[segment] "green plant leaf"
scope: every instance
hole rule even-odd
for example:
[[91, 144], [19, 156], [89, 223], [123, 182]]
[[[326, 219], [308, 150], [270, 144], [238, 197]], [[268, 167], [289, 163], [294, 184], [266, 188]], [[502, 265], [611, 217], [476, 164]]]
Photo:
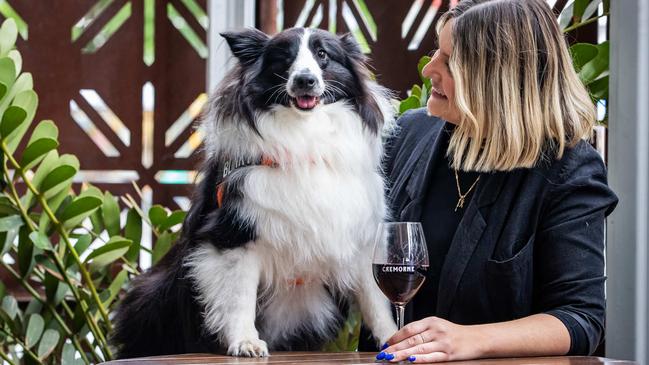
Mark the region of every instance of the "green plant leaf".
[[107, 265], [124, 255], [128, 250], [132, 242], [125, 238], [118, 236], [114, 236], [103, 246], [93, 251], [85, 260], [86, 263], [90, 262], [91, 266], [98, 267], [102, 267]]
[[19, 230], [19, 227], [14, 228], [16, 229], [12, 229], [6, 232], [4, 232], [0, 233], [0, 238], [3, 245], [0, 254], [0, 256], [2, 256], [8, 252], [13, 246]]
[[14, 46], [17, 38], [18, 32], [17, 26], [15, 20], [11, 18], [9, 18], [3, 22], [0, 28], [0, 55], [6, 55]]
[[6, 289], [5, 284], [0, 281], [0, 299], [4, 298], [4, 297], [6, 293]]
[[124, 255], [127, 260], [131, 263], [135, 263], [137, 261], [140, 251], [140, 244], [142, 233], [142, 220], [136, 209], [130, 208], [127, 214], [126, 224], [124, 230], [124, 234], [126, 238], [131, 240], [133, 243], [128, 252]]
[[106, 192], [103, 197], [102, 207], [101, 211], [104, 225], [107, 231], [110, 236], [118, 235], [120, 232], [120, 211], [119, 206], [117, 200], [110, 192]]
[[27, 113], [23, 123], [21, 123], [11, 135], [7, 136], [7, 142], [8, 150], [12, 153], [15, 151], [22, 138], [27, 131], [35, 115], [38, 102], [38, 96], [33, 90], [29, 89], [30, 90], [25, 90], [17, 94], [14, 99], [12, 105], [20, 107]]
[[596, 13], [599, 6], [602, 2], [602, 0], [591, 0], [587, 5], [584, 11], [580, 21], [583, 22], [587, 20]]
[[421, 97], [421, 93], [422, 91], [420, 86], [419, 85], [415, 85], [411, 88], [411, 92], [410, 95], [419, 98]]
[[606, 99], [608, 98], [609, 84], [609, 76], [607, 75], [596, 80], [587, 85], [592, 98], [596, 100]]
[[418, 98], [414, 96], [410, 96], [404, 100], [399, 104], [399, 113], [402, 114], [406, 111], [412, 109], [419, 108], [420, 106], [420, 102]]
[[101, 232], [105, 229], [102, 216], [102, 210], [98, 209], [89, 216], [92, 226], [92, 230], [96, 232]]
[[29, 237], [32, 241], [35, 246], [43, 250], [51, 250], [54, 248], [53, 247], [49, 239], [44, 233], [36, 231], [29, 233]]
[[24, 225], [19, 231], [18, 248], [18, 262], [19, 270], [22, 276], [25, 277], [31, 272], [35, 263], [34, 256], [35, 252], [33, 243], [28, 236], [28, 231]]
[[58, 304], [56, 301], [57, 293], [60, 283], [59, 279], [54, 276], [50, 273], [46, 271], [43, 283], [45, 287], [45, 291], [47, 300], [51, 303]]
[[164, 231], [169, 229], [174, 226], [183, 222], [185, 218], [187, 213], [186, 212], [181, 210], [178, 210], [173, 212], [160, 224], [159, 229], [160, 231]]
[[31, 144], [32, 142], [42, 138], [49, 138], [57, 140], [59, 135], [59, 131], [58, 128], [54, 122], [50, 120], [43, 120], [35, 127], [30, 138], [27, 144]]
[[25, 170], [30, 168], [34, 165], [38, 163], [46, 154], [52, 150], [56, 149], [58, 146], [58, 141], [54, 139], [48, 138], [42, 138], [33, 142], [27, 146], [24, 151], [22, 157], [20, 164]]
[[[7, 56], [13, 60], [15, 67], [15, 75], [19, 75], [22, 69], [23, 60], [21, 55], [20, 52], [14, 49], [9, 52]], [[0, 98], [2, 97], [1, 95]]]
[[585, 64], [581, 69], [579, 73], [580, 78], [584, 84], [588, 84], [596, 79], [603, 73], [609, 70], [609, 40], [596, 46], [598, 50], [598, 55]]
[[0, 125], [0, 134], [3, 140], [8, 137], [24, 122], [27, 115], [26, 111], [20, 107], [16, 106], [10, 106], [4, 113], [1, 120]]
[[2, 304], [0, 307], [5, 314], [13, 321], [16, 317], [18, 313], [18, 304], [16, 300], [13, 296], [5, 296], [2, 300]]
[[569, 26], [573, 19], [574, 5], [574, 3], [571, 3], [571, 4], [565, 7], [564, 8], [561, 12], [559, 16], [559, 26], [561, 30], [563, 30]]
[[[42, 303], [38, 300], [34, 298], [30, 300], [26, 308], [23, 313], [25, 317], [30, 316], [37, 313], [41, 313], [43, 309], [43, 307]], [[44, 313], [45, 317], [45, 321], [47, 321], [47, 317], [49, 317], [49, 313]]]
[[[78, 238], [76, 243], [74, 244], [74, 248], [78, 255], [81, 256], [88, 248], [92, 243], [93, 239], [91, 235], [89, 233]], [[72, 256], [71, 255], [67, 258], [66, 263], [66, 267], [68, 267], [72, 266], [75, 262]]]
[[150, 208], [149, 213], [148, 211], [149, 218], [154, 227], [157, 227], [164, 222], [167, 217], [167, 212], [163, 206], [159, 205], [154, 205], [154, 206]]
[[573, 20], [577, 21], [581, 18], [584, 13], [585, 9], [586, 9], [588, 4], [591, 0], [575, 0], [574, 3], [573, 12], [572, 16]]
[[102, 204], [102, 200], [94, 196], [79, 196], [72, 201], [63, 211], [60, 216], [61, 221], [65, 222], [69, 221], [73, 219], [76, 221], [81, 220], [89, 215]]
[[60, 165], [51, 170], [43, 180], [42, 184], [40, 184], [40, 192], [44, 193], [58, 185], [73, 177], [77, 172], [77, 168], [73, 166], [69, 165]]
[[44, 359], [49, 356], [56, 347], [60, 338], [59, 334], [56, 330], [52, 329], [47, 329], [43, 334], [42, 338], [38, 347], [37, 354], [40, 359]]
[[430, 62], [431, 58], [430, 56], [422, 56], [418, 62], [417, 68], [418, 70], [418, 74], [423, 82], [429, 81], [429, 79], [423, 76], [422, 73], [424, 66]]
[[36, 313], [36, 314], [31, 315], [28, 322], [27, 327], [25, 338], [25, 343], [28, 348], [32, 348], [38, 341], [43, 333], [45, 323], [41, 315]]
[[73, 343], [65, 343], [63, 346], [61, 358], [61, 365], [75, 365], [75, 356], [76, 350], [72, 344]]
[[109, 307], [112, 303], [119, 293], [122, 287], [128, 278], [128, 274], [126, 270], [121, 270], [115, 277], [108, 288], [104, 292], [106, 296], [102, 301], [105, 307]]
[[160, 235], [155, 244], [153, 248], [152, 257], [152, 261], [154, 265], [168, 252], [172, 245], [174, 239], [173, 234], [168, 232], [165, 232]]
[[[0, 216], [7, 216], [16, 214], [20, 214], [20, 213], [19, 209], [15, 206], [11, 200], [10, 200], [5, 196], [0, 196]], [[2, 152], [0, 149], [0, 154], [1, 156]]]
[[17, 215], [10, 215], [12, 216], [8, 216], [1, 218], [0, 219], [0, 232], [6, 232], [10, 230], [15, 229], [23, 225], [23, 221], [21, 216]]
[[0, 111], [8, 108], [10, 104], [14, 99], [16, 95], [24, 91], [33, 89], [33, 81], [32, 77], [30, 73], [21, 73], [18, 77], [13, 84], [13, 86], [7, 87], [7, 91], [5, 95], [0, 100]]
[[[35, 171], [33, 176], [31, 180], [32, 184], [40, 191], [42, 182], [47, 175], [58, 162], [59, 160], [59, 156], [57, 151], [53, 150], [48, 153]], [[30, 209], [35, 200], [32, 192], [29, 189], [21, 198], [21, 202], [26, 209]]]
[[426, 87], [425, 84], [423, 89], [422, 87], [422, 91], [421, 94], [419, 98], [420, 102], [420, 107], [425, 107], [427, 103], [429, 96], [429, 94], [430, 86]]
[[3, 87], [0, 94], [0, 99], [4, 98], [8, 92], [15, 83], [17, 74], [16, 70], [16, 66], [12, 58], [7, 57], [5, 58], [0, 58], [0, 83]]
[[592, 44], [588, 43], [576, 43], [570, 47], [571, 56], [573, 61], [573, 65], [576, 71], [579, 72], [583, 66], [597, 56], [598, 50], [596, 46]]

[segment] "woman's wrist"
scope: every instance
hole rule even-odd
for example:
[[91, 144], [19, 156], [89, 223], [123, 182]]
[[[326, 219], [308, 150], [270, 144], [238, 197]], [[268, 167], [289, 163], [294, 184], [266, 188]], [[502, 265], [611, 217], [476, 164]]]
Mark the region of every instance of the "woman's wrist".
[[475, 356], [471, 356], [471, 358], [485, 358], [494, 357], [494, 338], [495, 336], [491, 333], [490, 328], [494, 324], [486, 324], [484, 325], [474, 325], [468, 326], [469, 332], [470, 334], [469, 339], [473, 346], [469, 346], [475, 349]]
[[469, 340], [475, 343], [476, 358], [490, 358], [516, 356], [564, 355], [570, 347], [570, 337], [568, 331], [562, 323], [553, 316], [542, 314], [538, 314], [512, 321], [469, 326], [471, 329], [468, 336]]

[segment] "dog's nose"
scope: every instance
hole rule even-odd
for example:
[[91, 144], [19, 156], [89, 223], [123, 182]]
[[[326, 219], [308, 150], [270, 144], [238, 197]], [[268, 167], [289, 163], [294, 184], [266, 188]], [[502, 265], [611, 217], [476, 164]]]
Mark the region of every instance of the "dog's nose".
[[309, 73], [303, 73], [298, 75], [297, 75], [294, 80], [296, 89], [297, 89], [301, 91], [306, 91], [310, 90], [316, 86], [317, 80], [315, 76], [313, 74]]

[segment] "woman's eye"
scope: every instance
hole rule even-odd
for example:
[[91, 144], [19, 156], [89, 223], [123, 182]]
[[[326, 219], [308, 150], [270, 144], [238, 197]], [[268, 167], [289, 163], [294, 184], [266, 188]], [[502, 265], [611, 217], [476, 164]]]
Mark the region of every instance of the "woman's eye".
[[318, 57], [322, 59], [324, 59], [327, 55], [327, 54], [323, 49], [319, 49], [317, 53]]

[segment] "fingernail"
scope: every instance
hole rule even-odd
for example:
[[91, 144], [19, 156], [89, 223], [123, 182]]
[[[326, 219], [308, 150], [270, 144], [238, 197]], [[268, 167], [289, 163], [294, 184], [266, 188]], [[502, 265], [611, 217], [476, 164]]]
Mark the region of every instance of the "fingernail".
[[385, 355], [385, 360], [388, 360], [389, 361], [394, 359], [395, 358], [394, 354], [389, 353]]
[[414, 356], [409, 356], [407, 360], [411, 362], [414, 362], [416, 359], [416, 357]]
[[381, 350], [384, 350], [389, 347], [388, 343], [386, 343], [382, 345]]
[[376, 360], [383, 360], [386, 356], [387, 355], [383, 352], [381, 352], [376, 355]]

